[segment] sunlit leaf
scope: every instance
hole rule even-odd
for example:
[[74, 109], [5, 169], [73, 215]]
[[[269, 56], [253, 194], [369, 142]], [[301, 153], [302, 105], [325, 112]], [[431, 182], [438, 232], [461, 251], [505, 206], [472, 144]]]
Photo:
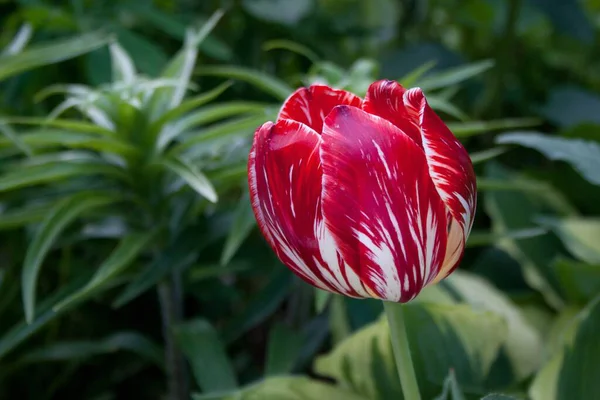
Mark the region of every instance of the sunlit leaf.
[[129, 54], [117, 43], [111, 43], [109, 47], [111, 56], [112, 66], [112, 75], [113, 81], [122, 81], [126, 84], [132, 84], [136, 77], [136, 72], [134, 63]]
[[163, 165], [185, 181], [189, 185], [199, 194], [211, 202], [215, 204], [218, 200], [218, 196], [215, 189], [210, 181], [199, 169], [179, 158], [169, 158], [163, 161]]
[[102, 193], [80, 193], [65, 199], [54, 206], [50, 211], [38, 229], [27, 249], [23, 266], [21, 279], [24, 308], [27, 322], [30, 323], [34, 320], [34, 313], [36, 298], [36, 283], [43, 260], [58, 236], [65, 228], [69, 224], [84, 213], [89, 211], [122, 200], [119, 196]]
[[265, 92], [282, 101], [292, 94], [293, 88], [289, 87], [286, 83], [270, 75], [254, 70], [243, 67], [231, 66], [220, 66], [216, 67], [204, 67], [198, 68], [196, 72], [201, 75], [219, 76], [222, 77], [246, 82]]
[[265, 42], [262, 46], [263, 51], [269, 51], [277, 49], [285, 50], [301, 55], [305, 57], [313, 63], [318, 62], [320, 58], [314, 51], [307, 47], [299, 43], [284, 39], [277, 39]]
[[491, 60], [485, 60], [453, 68], [434, 74], [430, 74], [423, 78], [417, 80], [416, 85], [425, 91], [443, 88], [456, 84], [481, 74], [494, 66], [494, 62]]

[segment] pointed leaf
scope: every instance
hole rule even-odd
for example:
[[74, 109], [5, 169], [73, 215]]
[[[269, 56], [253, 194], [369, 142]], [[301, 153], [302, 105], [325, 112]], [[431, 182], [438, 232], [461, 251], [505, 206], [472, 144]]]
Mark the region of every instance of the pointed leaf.
[[53, 119], [34, 117], [0, 117], [0, 122], [5, 123], [28, 125], [64, 129], [68, 131], [97, 134], [105, 136], [116, 136], [115, 132], [89, 122], [65, 119]]
[[212, 392], [229, 390], [237, 388], [237, 381], [233, 367], [227, 356], [224, 346], [217, 333], [209, 322], [205, 320], [197, 319], [180, 324], [174, 328], [175, 337], [186, 357], [190, 363], [197, 384], [201, 387], [204, 392]]
[[534, 149], [542, 153], [547, 157], [553, 160], [559, 160], [566, 161], [582, 175], [587, 180], [591, 183], [596, 185], [600, 185], [600, 146], [597, 142], [580, 139], [576, 139], [552, 137], [541, 133], [529, 132], [515, 132], [500, 135], [496, 138], [496, 142], [502, 144], [516, 144]]
[[21, 135], [17, 134], [12, 128], [12, 127], [6, 124], [0, 123], [0, 133], [4, 135], [14, 146], [20, 150], [27, 156], [31, 156], [33, 153], [31, 149], [22, 139]]
[[248, 193], [245, 193], [240, 200], [236, 209], [232, 226], [230, 230], [224, 246], [220, 261], [222, 265], [228, 264], [250, 232], [252, 228], [256, 226], [256, 222], [254, 214], [251, 207]]
[[9, 77], [42, 65], [55, 63], [89, 52], [105, 45], [110, 41], [110, 37], [101, 33], [92, 33], [81, 35], [71, 38], [43, 44], [35, 47], [32, 47], [18, 54], [2, 56], [0, 58], [0, 81]]
[[35, 234], [26, 252], [21, 276], [22, 292], [25, 313], [27, 322], [30, 323], [33, 321], [36, 298], [36, 285], [41, 265], [52, 244], [65, 227], [85, 212], [117, 202], [122, 199], [114, 195], [110, 195], [103, 193], [81, 193], [65, 199], [56, 205], [48, 214]]
[[105, 261], [102, 263], [86, 286], [61, 302], [54, 306], [54, 310], [57, 311], [78, 300], [106, 286], [114, 277], [120, 273], [134, 261], [147, 247], [151, 241], [157, 234], [157, 230], [153, 230], [143, 233], [133, 233], [125, 236]]
[[277, 99], [282, 101], [292, 94], [293, 89], [284, 82], [267, 74], [254, 70], [242, 67], [232, 66], [220, 66], [216, 67], [202, 67], [197, 69], [196, 72], [200, 75], [218, 76], [226, 78], [244, 81], [269, 94]]
[[536, 219], [541, 224], [552, 229], [560, 238], [570, 252], [581, 260], [591, 264], [600, 264], [600, 243], [598, 239], [600, 238], [600, 218], [570, 218], [560, 219], [548, 217], [541, 217]]
[[430, 75], [417, 81], [416, 85], [425, 91], [443, 88], [459, 83], [478, 75], [493, 67], [495, 63], [491, 60], [484, 60], [478, 62], [457, 67], [438, 73]]
[[181, 178], [199, 194], [212, 203], [216, 203], [218, 200], [218, 196], [213, 186], [207, 177], [198, 169], [192, 165], [187, 163], [180, 158], [170, 158], [163, 161], [163, 165]]
[[511, 119], [504, 119], [483, 121], [451, 122], [447, 124], [450, 130], [459, 138], [465, 138], [494, 131], [532, 127], [539, 126], [542, 122], [541, 120], [533, 118], [515, 118]]
[[115, 83], [121, 81], [127, 84], [132, 84], [136, 78], [136, 72], [134, 63], [129, 54], [117, 43], [111, 43], [109, 47], [111, 56], [112, 66], [112, 78]]

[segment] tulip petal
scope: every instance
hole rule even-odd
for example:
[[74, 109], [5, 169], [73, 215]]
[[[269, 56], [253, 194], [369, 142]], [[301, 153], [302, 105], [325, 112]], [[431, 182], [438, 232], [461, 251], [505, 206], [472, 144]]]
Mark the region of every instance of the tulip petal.
[[417, 88], [406, 90], [397, 82], [384, 80], [373, 83], [369, 88], [362, 109], [372, 114], [377, 115], [391, 122], [412, 138], [423, 148], [432, 180], [448, 211], [448, 242], [445, 260], [438, 276], [431, 282], [434, 283], [445, 277], [456, 268], [463, 254], [466, 241], [471, 229], [474, 217], [476, 204], [476, 191], [475, 176], [469, 155], [462, 145], [428, 104], [421, 90]]
[[307, 88], [303, 87], [295, 91], [285, 102], [278, 116], [278, 121], [284, 119], [289, 119], [304, 123], [318, 133], [322, 133], [323, 123], [324, 119], [335, 106], [342, 105], [349, 105], [357, 107], [361, 106], [362, 102], [361, 98], [349, 92], [331, 88], [325, 85], [314, 84]]
[[422, 148], [421, 135], [416, 119], [415, 121], [404, 106], [403, 97], [406, 89], [396, 82], [388, 80], [382, 80], [373, 83], [369, 87], [363, 105], [363, 110], [370, 114], [376, 115], [383, 118], [392, 123], [415, 141]]
[[283, 120], [274, 124], [268, 121], [256, 131], [252, 148], [250, 153], [248, 167], [250, 193], [253, 210], [262, 233], [281, 261], [305, 281], [321, 289], [356, 297], [362, 297], [367, 295], [359, 279], [355, 279], [358, 291], [350, 289], [346, 283], [340, 285], [329, 269], [339, 270], [341, 259], [325, 235], [321, 209], [321, 189], [322, 171], [319, 154], [321, 138], [317, 133], [305, 125], [292, 120]]
[[386, 300], [405, 302], [415, 297], [426, 284], [436, 277], [442, 264], [446, 249], [447, 233], [446, 209], [429, 175], [424, 151], [409, 137], [389, 121], [354, 107], [338, 106], [326, 117], [321, 144], [321, 160], [323, 171], [323, 183], [322, 206], [326, 228], [330, 231], [344, 261], [357, 273], [372, 295]]
[[453, 220], [449, 223], [449, 237], [448, 248], [443, 267], [439, 275], [432, 283], [436, 282], [445, 277], [456, 268], [462, 256], [465, 245], [473, 223], [476, 206], [476, 179], [471, 160], [465, 148], [428, 104], [420, 88], [407, 90], [404, 94], [404, 102], [408, 111], [412, 114], [417, 121], [421, 131], [423, 147], [432, 179]]

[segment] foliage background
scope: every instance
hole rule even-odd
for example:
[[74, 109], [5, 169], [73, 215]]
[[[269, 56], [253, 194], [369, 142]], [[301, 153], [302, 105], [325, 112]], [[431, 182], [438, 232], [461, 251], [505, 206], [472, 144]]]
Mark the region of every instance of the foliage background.
[[245, 182], [245, 163], [253, 128], [274, 116], [282, 100], [296, 87], [319, 80], [360, 93], [376, 78], [396, 79], [409, 86], [421, 86], [434, 106], [469, 150], [475, 163], [480, 191], [477, 218], [461, 270], [407, 307], [419, 380], [425, 398], [478, 399], [491, 392], [536, 400], [594, 398], [600, 391], [597, 366], [600, 350], [596, 336], [600, 322], [600, 187], [600, 2], [593, 0], [395, 0], [81, 1], [0, 0], [0, 188], [0, 398], [52, 399], [197, 398], [318, 399], [322, 398], [369, 399], [400, 398], [380, 303], [327, 296], [296, 280], [276, 259], [258, 233], [249, 210]]

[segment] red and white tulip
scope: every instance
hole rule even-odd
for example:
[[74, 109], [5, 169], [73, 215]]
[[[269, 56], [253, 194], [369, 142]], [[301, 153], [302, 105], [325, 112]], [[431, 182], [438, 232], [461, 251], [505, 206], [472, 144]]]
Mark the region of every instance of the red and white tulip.
[[275, 123], [267, 122], [256, 131], [248, 163], [249, 183], [252, 205], [260, 230], [281, 261], [302, 279], [319, 288], [352, 297], [380, 299], [397, 302], [406, 302], [412, 299], [427, 285], [443, 279], [456, 268], [463, 255], [466, 241], [472, 226], [476, 204], [476, 183], [472, 164], [465, 149], [429, 105], [420, 89], [405, 89], [395, 81], [378, 81], [371, 85], [364, 99], [345, 91], [318, 84], [298, 89], [284, 104]]

